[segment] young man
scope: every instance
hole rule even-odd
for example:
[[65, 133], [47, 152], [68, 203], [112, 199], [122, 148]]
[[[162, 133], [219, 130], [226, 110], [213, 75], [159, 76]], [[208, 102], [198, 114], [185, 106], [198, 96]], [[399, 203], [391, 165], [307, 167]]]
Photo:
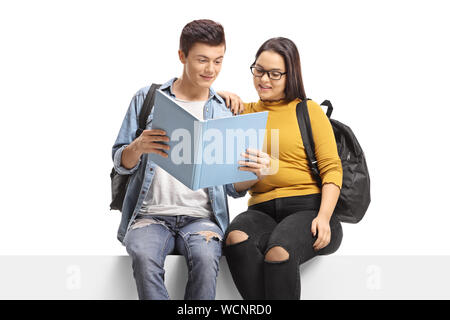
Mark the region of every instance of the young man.
[[[152, 129], [153, 109], [147, 121], [147, 128], [139, 137], [135, 137], [135, 133], [138, 128], [138, 117], [149, 87], [138, 90], [132, 100], [112, 150], [114, 168], [119, 174], [132, 175], [127, 190], [122, 211], [122, 218], [118, 232], [118, 239], [122, 242], [132, 259], [133, 270], [140, 299], [170, 299], [164, 284], [164, 262], [167, 255], [176, 252], [184, 255], [188, 265], [189, 275], [185, 293], [185, 299], [214, 299], [223, 235], [229, 222], [227, 194], [235, 198], [245, 196], [245, 191], [237, 192], [233, 184], [218, 186], [192, 191], [148, 159], [148, 153], [154, 153], [167, 158], [168, 147], [162, 143], [170, 140], [163, 131]], [[225, 40], [223, 26], [210, 20], [195, 20], [184, 26], [180, 39], [179, 57], [183, 67], [182, 77], [174, 78], [162, 85], [160, 89], [179, 102], [187, 110], [201, 119], [207, 119], [231, 116], [231, 113], [220, 96], [210, 87], [220, 72], [225, 50]]]

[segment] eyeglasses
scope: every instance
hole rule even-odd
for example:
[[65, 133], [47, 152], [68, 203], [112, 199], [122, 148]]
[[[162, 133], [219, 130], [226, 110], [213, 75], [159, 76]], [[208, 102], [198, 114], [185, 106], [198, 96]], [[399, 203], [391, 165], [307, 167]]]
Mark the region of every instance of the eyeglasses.
[[269, 71], [263, 69], [252, 65], [250, 68], [250, 69], [252, 73], [255, 77], [262, 77], [267, 73], [269, 78], [273, 80], [280, 80], [282, 76], [286, 74], [288, 72], [282, 72], [269, 70]]

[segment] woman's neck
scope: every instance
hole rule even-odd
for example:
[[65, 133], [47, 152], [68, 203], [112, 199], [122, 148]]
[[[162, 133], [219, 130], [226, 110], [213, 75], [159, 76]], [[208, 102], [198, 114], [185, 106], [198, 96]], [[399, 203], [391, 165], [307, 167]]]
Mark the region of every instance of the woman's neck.
[[261, 99], [262, 102], [267, 103], [274, 103], [283, 102], [285, 101], [282, 97], [281, 99], [273, 100], [263, 100]]
[[260, 99], [260, 100], [263, 105], [276, 105], [287, 104], [287, 101], [283, 98], [281, 99], [274, 100], [270, 99], [272, 100], [266, 100], [268, 99], [264, 100]]

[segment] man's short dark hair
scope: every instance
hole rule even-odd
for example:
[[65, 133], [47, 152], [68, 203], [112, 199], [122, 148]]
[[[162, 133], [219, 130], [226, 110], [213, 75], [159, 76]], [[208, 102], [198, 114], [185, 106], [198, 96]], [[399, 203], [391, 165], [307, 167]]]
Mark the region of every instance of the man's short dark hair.
[[195, 43], [199, 42], [213, 46], [226, 45], [225, 40], [225, 36], [223, 26], [220, 24], [211, 20], [205, 19], [195, 20], [187, 24], [183, 29], [180, 38], [180, 49], [187, 58], [189, 51]]

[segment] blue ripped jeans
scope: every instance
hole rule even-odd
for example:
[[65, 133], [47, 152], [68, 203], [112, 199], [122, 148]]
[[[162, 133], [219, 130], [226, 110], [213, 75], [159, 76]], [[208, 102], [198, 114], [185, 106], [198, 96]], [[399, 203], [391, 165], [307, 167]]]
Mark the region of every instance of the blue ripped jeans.
[[221, 255], [223, 232], [214, 222], [208, 219], [185, 216], [144, 216], [151, 220], [143, 221], [137, 219], [131, 230], [127, 234], [123, 242], [132, 260], [133, 273], [136, 283], [139, 299], [163, 300], [170, 299], [164, 283], [164, 264], [166, 255], [176, 253], [181, 254], [185, 257], [188, 268], [188, 281], [186, 286], [185, 295], [185, 300], [215, 300], [216, 286], [216, 281], [219, 269], [219, 262]]

